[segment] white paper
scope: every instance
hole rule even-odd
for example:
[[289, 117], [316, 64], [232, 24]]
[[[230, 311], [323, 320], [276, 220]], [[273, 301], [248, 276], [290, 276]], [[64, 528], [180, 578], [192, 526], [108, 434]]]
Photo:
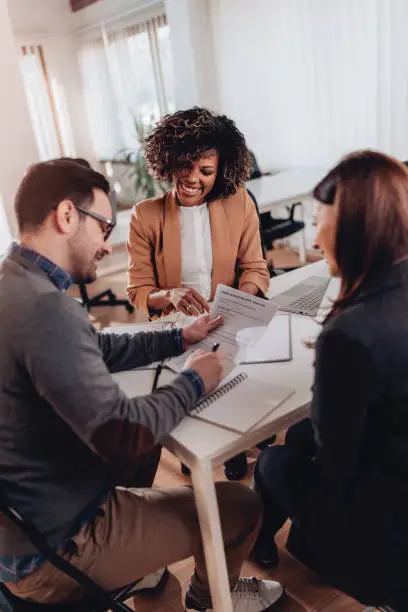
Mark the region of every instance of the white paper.
[[[197, 407], [190, 412], [189, 416], [204, 420], [242, 434], [252, 428], [280, 405], [293, 393], [293, 389], [282, 385], [278, 385], [270, 382], [252, 378], [241, 368], [235, 368], [211, 394], [198, 403]], [[216, 391], [242, 372], [246, 375], [246, 379], [218, 397]]]
[[269, 324], [259, 340], [247, 354], [244, 363], [261, 363], [270, 362], [289, 361], [292, 357], [291, 334], [291, 323], [289, 314], [277, 314]]
[[247, 353], [256, 343], [279, 308], [271, 301], [256, 297], [224, 285], [218, 285], [211, 311], [211, 317], [215, 318], [222, 313], [225, 322], [218, 328], [210, 333], [206, 339], [196, 345], [180, 356], [169, 360], [166, 365], [176, 371], [180, 371], [189, 355], [199, 348], [209, 351], [215, 342], [220, 344], [219, 348], [226, 353], [227, 361], [225, 371], [227, 375], [238, 364], [244, 360]]

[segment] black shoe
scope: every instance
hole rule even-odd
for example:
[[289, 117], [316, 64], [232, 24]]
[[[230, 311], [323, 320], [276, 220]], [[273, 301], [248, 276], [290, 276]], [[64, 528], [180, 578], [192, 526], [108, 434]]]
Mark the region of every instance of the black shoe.
[[272, 538], [264, 539], [258, 538], [252, 553], [251, 558], [260, 565], [266, 569], [273, 569], [277, 567], [279, 562], [279, 558], [278, 549], [275, 542]]
[[258, 449], [262, 450], [267, 447], [275, 443], [276, 441], [276, 435], [274, 435], [256, 445]]
[[181, 463], [181, 471], [184, 475], [189, 476], [191, 475], [191, 471], [185, 464]]
[[246, 452], [240, 454], [225, 462], [224, 467], [224, 471], [225, 475], [228, 480], [241, 480], [246, 476], [247, 472], [247, 461]]
[[188, 610], [192, 610], [198, 612], [204, 612], [208, 609], [207, 608], [203, 608], [198, 605], [190, 596], [187, 591], [185, 598], [185, 608]]

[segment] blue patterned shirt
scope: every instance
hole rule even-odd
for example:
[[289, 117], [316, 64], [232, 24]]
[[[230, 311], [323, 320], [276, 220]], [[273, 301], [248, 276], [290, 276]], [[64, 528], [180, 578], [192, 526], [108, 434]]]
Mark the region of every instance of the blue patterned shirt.
[[53, 284], [61, 291], [67, 290], [72, 284], [72, 279], [69, 273], [59, 266], [44, 256], [20, 244], [13, 243], [11, 247], [11, 252], [15, 253], [24, 259], [31, 262], [45, 272]]

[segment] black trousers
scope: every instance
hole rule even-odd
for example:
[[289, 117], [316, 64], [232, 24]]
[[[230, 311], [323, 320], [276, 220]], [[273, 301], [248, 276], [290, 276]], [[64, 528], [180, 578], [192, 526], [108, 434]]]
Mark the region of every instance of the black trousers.
[[315, 454], [315, 445], [312, 426], [310, 419], [305, 419], [290, 428], [287, 433], [284, 446], [275, 446], [264, 449], [258, 459], [254, 475], [256, 489], [260, 495], [264, 506], [264, 519], [259, 538], [263, 540], [273, 538], [289, 517], [296, 523], [296, 514], [309, 493], [316, 483], [316, 475], [312, 461]]

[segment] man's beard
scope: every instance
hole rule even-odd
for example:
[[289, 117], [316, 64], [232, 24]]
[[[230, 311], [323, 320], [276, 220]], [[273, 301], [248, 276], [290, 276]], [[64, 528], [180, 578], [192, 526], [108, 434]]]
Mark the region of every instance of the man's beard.
[[97, 277], [96, 266], [96, 262], [101, 259], [103, 255], [96, 253], [91, 261], [86, 254], [86, 250], [79, 248], [79, 245], [74, 239], [70, 246], [70, 258], [71, 276], [74, 283], [89, 284], [95, 281]]
[[97, 277], [96, 273], [89, 273], [91, 272], [83, 274], [82, 273], [81, 278], [79, 275], [75, 275], [73, 278], [74, 283], [89, 284], [93, 283], [97, 278]]
[[86, 268], [82, 265], [73, 265], [72, 270], [72, 279], [74, 283], [79, 284], [90, 284], [94, 282], [97, 278], [96, 269], [92, 266], [92, 270], [89, 266]]

